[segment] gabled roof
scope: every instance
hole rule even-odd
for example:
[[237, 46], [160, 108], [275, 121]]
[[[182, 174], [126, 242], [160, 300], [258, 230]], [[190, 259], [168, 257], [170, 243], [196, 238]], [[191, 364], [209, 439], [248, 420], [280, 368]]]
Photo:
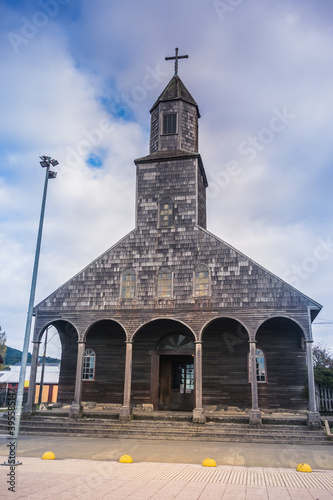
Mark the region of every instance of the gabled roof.
[[[311, 321], [315, 318], [322, 306], [210, 232], [197, 225], [190, 230], [173, 233], [161, 233], [160, 242], [163, 248], [172, 248], [172, 265], [174, 269], [184, 269], [184, 285], [177, 290], [176, 308], [193, 308], [192, 289], [193, 268], [199, 260], [211, 263], [211, 306], [213, 310], [243, 309], [253, 314], [260, 308], [283, 311], [311, 309]], [[64, 312], [119, 310], [123, 308], [120, 299], [121, 272], [128, 267], [133, 266], [133, 254], [136, 258], [135, 267], [145, 275], [139, 283], [135, 305], [138, 312], [142, 308], [153, 309], [155, 302], [154, 292], [147, 295], [147, 287], [154, 280], [162, 261], [158, 255], [148, 251], [151, 244], [155, 250], [156, 242], [156, 234], [142, 233], [135, 229], [34, 308], [35, 313], [54, 313], [57, 317]], [[187, 250], [194, 249], [193, 255], [183, 251], [184, 242]]]
[[[228, 243], [206, 229], [198, 226], [198, 230], [209, 238], [206, 242], [207, 247], [206, 251], [208, 255], [211, 248], [217, 256], [219, 247], [226, 257], [225, 249], [229, 249], [234, 256], [233, 260], [229, 266], [225, 268], [229, 275], [229, 269], [236, 270], [238, 260], [238, 266], [242, 267], [247, 261], [251, 267], [251, 273], [255, 278], [249, 288], [247, 288], [248, 285], [242, 283], [242, 288], [249, 297], [251, 293], [250, 287], [258, 297], [263, 291], [265, 296], [264, 301], [269, 305], [270, 301], [277, 299], [281, 302], [281, 306], [285, 302], [285, 306], [290, 302], [300, 299], [303, 303], [307, 303], [311, 310], [311, 322], [318, 315], [323, 306], [306, 295], [267, 269], [238, 250]], [[234, 288], [233, 292], [237, 292]]]
[[152, 107], [150, 111], [151, 113], [155, 107], [160, 103], [158, 102], [177, 100], [182, 100], [191, 104], [197, 107], [198, 112], [198, 116], [200, 116], [198, 105], [179, 77], [178, 75], [174, 75], [167, 86]]

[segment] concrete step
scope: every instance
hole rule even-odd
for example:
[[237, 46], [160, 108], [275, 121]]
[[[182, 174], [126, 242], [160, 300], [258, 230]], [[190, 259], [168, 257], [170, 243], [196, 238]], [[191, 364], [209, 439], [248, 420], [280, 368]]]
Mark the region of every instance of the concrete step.
[[27, 421], [21, 421], [21, 428], [28, 428], [35, 427], [43, 429], [47, 427], [56, 427], [60, 429], [70, 429], [105, 430], [126, 431], [129, 429], [134, 430], [139, 432], [143, 432], [147, 429], [161, 432], [199, 432], [214, 433], [223, 432], [227, 433], [235, 430], [241, 434], [264, 434], [268, 432], [273, 435], [303, 435], [304, 433], [314, 435], [318, 431], [308, 431], [308, 429], [303, 427], [281, 426], [271, 426], [265, 425], [258, 428], [251, 428], [247, 425], [213, 424], [208, 423], [203, 426], [194, 424], [182, 425], [177, 424], [167, 425], [163, 424], [159, 425], [153, 424], [148, 424], [139, 425], [135, 422], [124, 423], [120, 422], [115, 422], [111, 424], [108, 422], [101, 422], [81, 421], [75, 422], [69, 420], [61, 422], [45, 421], [41, 422]]
[[[221, 423], [207, 422], [204, 426], [190, 422], [160, 421], [149, 422], [133, 420], [129, 422], [122, 422], [118, 420], [111, 421], [109, 420], [81, 418], [77, 420], [69, 419], [65, 417], [59, 418], [38, 419], [34, 417], [32, 419], [26, 420], [22, 420], [21, 424], [27, 423], [28, 425], [33, 422], [37, 425], [45, 424], [47, 423], [51, 425], [56, 424], [60, 426], [69, 426], [67, 425], [82, 426], [97, 427], [119, 428], [131, 426], [131, 428], [143, 429], [147, 427], [161, 429], [192, 429], [196, 428], [201, 429], [205, 427], [207, 429], [231, 429], [236, 428], [241, 431], [248, 432], [254, 430], [247, 424], [241, 424]], [[306, 426], [300, 425], [289, 425], [265, 424], [257, 430], [265, 431], [268, 429], [272, 432], [293, 432], [297, 431], [303, 433], [308, 430]]]
[[[328, 445], [332, 444], [324, 438], [314, 438], [310, 439], [306, 436], [301, 438], [291, 437], [276, 437], [268, 435], [264, 436], [247, 436], [246, 438], [236, 433], [221, 434], [209, 436], [200, 433], [188, 435], [189, 434], [180, 434], [178, 435], [174, 433], [168, 434], [148, 432], [146, 433], [139, 433], [132, 431], [125, 433], [111, 433], [107, 431], [102, 431], [86, 433], [69, 431], [65, 433], [61, 432], [56, 432], [54, 429], [44, 431], [42, 434], [52, 436], [64, 436], [73, 437], [77, 436], [84, 437], [107, 438], [117, 438], [115, 437], [138, 439], [155, 439], [178, 440], [193, 440], [219, 442], [225, 442], [272, 443], [287, 444]], [[22, 435], [41, 435], [40, 430], [28, 429], [19, 433]]]
[[237, 429], [232, 431], [221, 430], [217, 432], [209, 432], [205, 430], [191, 430], [186, 432], [174, 430], [165, 430], [149, 429], [139, 430], [131, 428], [124, 429], [92, 428], [87, 429], [70, 427], [66, 428], [52, 427], [48, 426], [43, 428], [42, 433], [39, 427], [20, 427], [21, 434], [31, 432], [43, 434], [54, 433], [66, 435], [70, 433], [85, 435], [93, 435], [95, 436], [106, 433], [115, 436], [144, 436], [159, 435], [164, 437], [173, 439], [185, 437], [200, 437], [212, 440], [219, 438], [228, 438], [232, 439], [236, 437], [243, 440], [254, 439], [266, 439], [270, 441], [275, 440], [311, 441], [312, 442], [326, 441], [325, 434], [291, 434], [275, 434], [268, 432], [259, 432], [240, 433]]
[[[20, 434], [33, 435], [56, 435], [98, 437], [119, 437], [143, 439], [196, 440], [246, 442], [321, 444], [330, 444], [323, 430], [311, 431], [302, 425], [272, 425], [266, 424], [258, 428], [251, 428], [246, 424], [217, 423], [209, 422], [204, 425], [193, 424], [189, 422], [167, 421], [149, 421], [135, 420], [128, 422], [122, 422], [118, 420], [84, 418], [75, 420], [64, 417], [53, 417], [43, 418], [39, 416], [21, 420]], [[0, 434], [6, 434], [6, 424], [5, 419], [0, 419]]]

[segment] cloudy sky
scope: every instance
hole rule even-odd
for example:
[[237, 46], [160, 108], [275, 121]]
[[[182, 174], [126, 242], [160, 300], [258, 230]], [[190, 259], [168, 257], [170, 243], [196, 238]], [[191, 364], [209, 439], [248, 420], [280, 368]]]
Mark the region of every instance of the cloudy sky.
[[173, 56], [175, 47], [190, 58], [180, 62], [179, 75], [200, 106], [200, 148], [208, 179], [208, 229], [324, 306], [313, 327], [315, 339], [333, 347], [333, 229], [332, 225], [333, 91], [333, 5], [331, 0], [167, 0], [121, 0], [0, 0], [0, 110], [0, 263], [1, 269], [0, 324], [7, 333], [9, 346], [22, 349], [45, 170], [39, 166], [39, 155], [50, 155], [59, 161], [58, 178], [49, 182], [42, 248], [35, 303], [43, 299], [134, 227], [135, 158], [148, 154], [150, 108], [173, 75], [173, 64], [164, 60], [165, 56]]

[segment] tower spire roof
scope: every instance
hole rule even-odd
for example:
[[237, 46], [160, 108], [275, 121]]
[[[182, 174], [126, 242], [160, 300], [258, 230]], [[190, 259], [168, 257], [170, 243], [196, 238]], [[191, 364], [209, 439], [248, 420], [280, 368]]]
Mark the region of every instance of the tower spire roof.
[[178, 75], [174, 75], [167, 86], [163, 91], [156, 101], [152, 107], [150, 111], [152, 112], [155, 107], [162, 101], [182, 100], [191, 104], [197, 107], [198, 111], [198, 118], [200, 115], [198, 105]]

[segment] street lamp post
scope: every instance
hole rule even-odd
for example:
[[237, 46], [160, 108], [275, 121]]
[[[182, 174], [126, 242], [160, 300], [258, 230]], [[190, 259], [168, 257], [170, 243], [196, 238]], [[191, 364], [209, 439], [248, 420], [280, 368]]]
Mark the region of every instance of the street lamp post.
[[36, 285], [38, 268], [43, 226], [48, 180], [56, 177], [57, 173], [50, 170], [51, 164], [54, 168], [59, 162], [47, 156], [41, 156], [41, 166], [46, 169], [43, 195], [41, 209], [35, 256], [30, 293], [23, 349], [22, 353], [21, 364], [18, 388], [16, 396], [15, 413], [15, 421], [14, 426], [10, 426], [9, 434], [10, 441], [8, 461], [1, 465], [11, 465], [9, 466], [21, 465], [16, 460], [17, 446], [20, 422], [21, 418], [24, 389], [25, 376], [30, 338], [31, 327], [33, 312], [33, 307], [35, 296]]

